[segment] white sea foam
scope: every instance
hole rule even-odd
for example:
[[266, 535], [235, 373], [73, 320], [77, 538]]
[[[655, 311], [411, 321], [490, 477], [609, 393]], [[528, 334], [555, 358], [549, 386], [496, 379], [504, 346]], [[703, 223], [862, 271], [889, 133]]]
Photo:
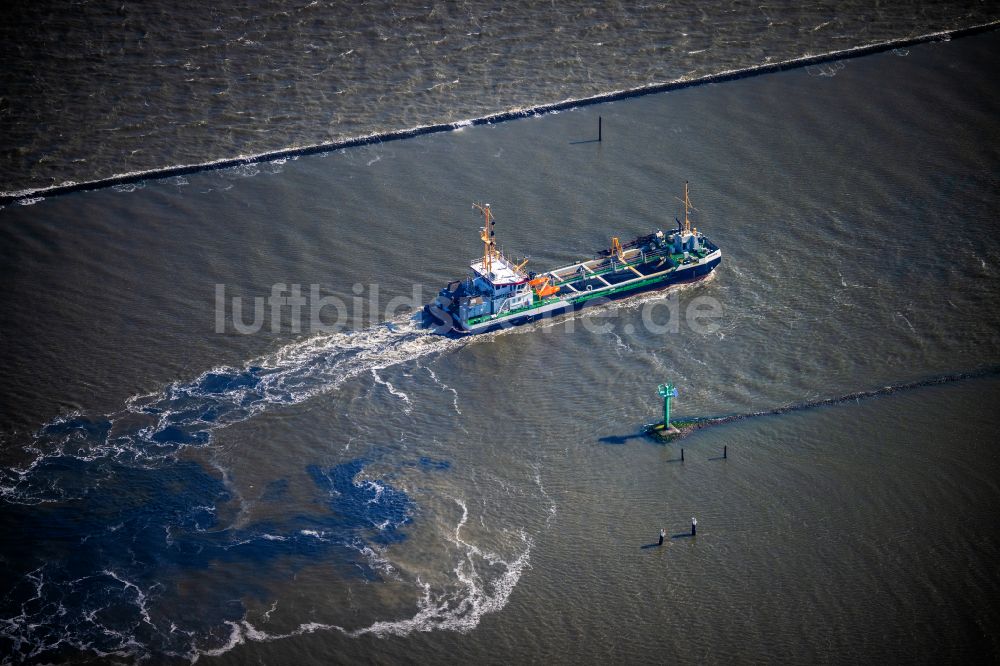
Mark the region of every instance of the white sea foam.
[[243, 625], [249, 623], [239, 623], [231, 621], [226, 621], [226, 625], [230, 626], [230, 634], [226, 644], [216, 648], [202, 650], [199, 655], [197, 652], [192, 659], [192, 663], [196, 662], [201, 654], [209, 656], [219, 656], [228, 652], [240, 644], [244, 642], [243, 637], [244, 636]]
[[367, 561], [369, 566], [373, 571], [377, 571], [384, 576], [398, 581], [402, 580], [399, 573], [387, 557], [385, 548], [377, 548], [356, 539], [352, 542], [349, 545], [363, 555]]
[[114, 191], [122, 193], [130, 193], [145, 188], [145, 182], [143, 181], [133, 183], [124, 183], [111, 186]]
[[406, 393], [395, 388], [393, 384], [388, 381], [381, 378], [377, 371], [373, 368], [371, 373], [377, 384], [385, 387], [391, 395], [402, 400], [406, 405], [404, 408], [404, 412], [408, 414], [412, 412], [412, 403], [409, 397]]
[[550, 504], [546, 521], [546, 527], [548, 527], [557, 514], [557, 506], [554, 500], [549, 495], [543, 485], [541, 475], [541, 466], [533, 463], [532, 468], [534, 472], [534, 477], [533, 479], [541, 494]]
[[[505, 607], [525, 568], [529, 565], [532, 540], [523, 529], [519, 531], [520, 549], [509, 560], [491, 551], [485, 550], [463, 538], [462, 531], [468, 521], [469, 513], [465, 500], [454, 499], [463, 512], [453, 531], [445, 535], [448, 540], [459, 547], [458, 558], [452, 571], [455, 577], [453, 584], [437, 590], [417, 576], [414, 582], [417, 590], [416, 613], [408, 618], [380, 621], [359, 629], [349, 629], [333, 624], [314, 622], [303, 623], [291, 631], [280, 633], [267, 632], [253, 625], [245, 618], [239, 622], [227, 621], [229, 633], [224, 644], [214, 647], [195, 648], [189, 656], [193, 664], [202, 656], [219, 656], [246, 642], [269, 642], [322, 631], [337, 631], [353, 638], [369, 635], [380, 637], [408, 635], [412, 633], [445, 630], [468, 632], [476, 627], [485, 614], [498, 612]], [[353, 545], [367, 558], [373, 567], [401, 581], [400, 574], [389, 561], [383, 552], [359, 543]], [[501, 570], [500, 574], [491, 579], [481, 572], [481, 567], [491, 572]], [[277, 606], [276, 601], [264, 615], [265, 622]]]
[[441, 381], [431, 368], [426, 366], [422, 366], [430, 375], [431, 379], [444, 390], [449, 391], [453, 394], [453, 405], [457, 415], [463, 415], [458, 404], [458, 391], [450, 386]]
[[369, 504], [377, 503], [380, 501], [385, 490], [385, 486], [374, 480], [369, 479], [360, 484], [356, 484], [374, 491], [374, 496], [365, 503]]
[[101, 573], [112, 578], [122, 584], [126, 590], [133, 590], [136, 596], [135, 603], [145, 623], [155, 627], [154, 623], [151, 621], [147, 606], [147, 595], [135, 584], [118, 575], [114, 571], [106, 569]]
[[[393, 635], [404, 636], [416, 631], [450, 630], [466, 632], [476, 627], [483, 615], [499, 611], [505, 606], [525, 567], [528, 566], [532, 540], [523, 530], [519, 532], [523, 548], [508, 562], [496, 553], [483, 550], [462, 538], [461, 533], [468, 519], [468, 507], [462, 499], [455, 499], [462, 510], [462, 516], [448, 540], [460, 547], [460, 557], [453, 570], [458, 584], [457, 588], [435, 593], [429, 584], [418, 582], [423, 591], [417, 602], [418, 613], [409, 618], [393, 621], [383, 621], [346, 633], [355, 637], [370, 634], [381, 636]], [[483, 577], [476, 563], [487, 563], [491, 571], [500, 567], [504, 572], [492, 580]]]
[[229, 175], [239, 177], [253, 177], [259, 175], [261, 172], [261, 168], [259, 162], [249, 162], [241, 164], [235, 165], [222, 170], [220, 171], [224, 176]]

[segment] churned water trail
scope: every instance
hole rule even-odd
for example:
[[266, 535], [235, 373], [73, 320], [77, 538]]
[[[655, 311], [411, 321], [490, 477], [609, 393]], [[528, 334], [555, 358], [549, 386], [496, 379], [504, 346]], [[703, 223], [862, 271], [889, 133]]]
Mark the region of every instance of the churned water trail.
[[128, 399], [122, 410], [102, 417], [90, 417], [78, 412], [57, 418], [42, 427], [26, 450], [31, 461], [0, 470], [0, 494], [6, 501], [28, 503], [70, 499], [74, 495], [41, 471], [58, 460], [71, 459], [89, 463], [102, 458], [123, 464], [142, 464], [172, 457], [183, 447], [207, 445], [214, 430], [247, 420], [275, 406], [293, 405], [334, 389], [349, 379], [368, 371], [396, 397], [409, 400], [378, 377], [378, 370], [462, 344], [421, 329], [413, 322], [402, 318], [391, 327], [379, 326], [354, 332], [324, 334], [285, 346], [272, 354], [249, 362], [242, 368], [216, 367], [191, 380], [174, 382], [161, 391]]

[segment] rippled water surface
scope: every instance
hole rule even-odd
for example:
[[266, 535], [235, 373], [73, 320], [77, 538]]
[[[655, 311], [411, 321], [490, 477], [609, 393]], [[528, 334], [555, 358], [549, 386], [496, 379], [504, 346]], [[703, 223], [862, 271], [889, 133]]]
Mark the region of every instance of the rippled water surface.
[[448, 3], [278, 1], [216, 4], [188, 2], [16, 2], [0, 22], [0, 192], [13, 193], [122, 174], [257, 154], [437, 123], [454, 122], [499, 112], [688, 78], [996, 21], [1000, 15], [990, 3], [814, 2], [790, 8], [753, 2], [557, 3], [468, 1]]
[[[987, 33], [844, 61], [407, 140], [40, 199], [0, 208], [4, 390], [0, 458], [0, 656], [7, 662], [329, 663], [333, 661], [518, 662], [971, 661], [998, 656], [998, 454], [1000, 238], [996, 232], [999, 94], [991, 68], [1000, 37]], [[626, 237], [673, 224], [684, 180], [690, 180], [696, 225], [723, 249], [724, 261], [712, 279], [508, 331], [458, 341], [433, 335], [412, 323], [407, 304], [423, 304], [479, 251], [474, 200], [492, 202], [502, 244], [540, 270], [586, 257], [616, 235]], [[728, 422], [664, 446], [637, 433], [660, 413], [656, 384], [672, 380], [681, 391], [673, 410], [682, 417], [751, 413], [947, 376], [953, 380], [818, 407]], [[294, 317], [287, 296], [295, 284], [307, 303], [326, 298], [320, 318]], [[718, 306], [719, 317], [697, 319], [705, 304]], [[651, 548], [661, 527], [669, 545]], [[592, 141], [600, 115], [604, 140]]]

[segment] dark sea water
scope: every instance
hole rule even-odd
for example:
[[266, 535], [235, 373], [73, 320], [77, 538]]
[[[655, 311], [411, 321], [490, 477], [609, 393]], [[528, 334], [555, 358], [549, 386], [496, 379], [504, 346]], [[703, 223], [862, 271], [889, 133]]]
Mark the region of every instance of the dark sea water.
[[24, 193], [70, 183], [328, 143], [426, 125], [457, 122], [501, 112], [664, 83], [1000, 21], [997, 4], [978, 1], [916, 3], [903, 0], [790, 3], [719, 1], [572, 3], [523, 0], [402, 3], [391, 0], [336, 2], [275, 0], [215, 3], [186, 0], [137, 2], [10, 2], [0, 16], [0, 194]]
[[[505, 663], [979, 662], [1000, 657], [1000, 540], [995, 515], [1000, 499], [1000, 237], [997, 219], [1000, 164], [1000, 94], [993, 73], [1000, 35], [990, 32], [857, 58], [405, 140], [37, 199], [0, 208], [3, 400], [0, 428], [0, 659], [6, 663]], [[408, 311], [462, 272], [479, 248], [473, 199], [492, 203], [501, 244], [538, 270], [573, 261], [622, 238], [673, 224], [685, 179], [691, 184], [695, 224], [723, 249], [723, 265], [709, 280], [474, 339], [448, 340], [416, 327]], [[911, 388], [721, 424], [665, 446], [637, 434], [661, 412], [655, 386], [668, 380], [681, 390], [673, 411], [680, 417], [747, 414], [896, 386]], [[968, 23], [978, 6], [959, 11], [942, 6], [895, 23], [837, 16], [834, 26], [865, 24], [835, 48], [886, 38]], [[204, 143], [181, 131], [168, 140], [137, 132], [130, 140], [156, 154], [143, 170], [231, 154], [218, 125]], [[321, 139], [306, 115], [257, 125], [283, 135], [250, 143], [254, 152]], [[365, 131], [419, 123], [362, 93], [344, 99], [371, 108]], [[805, 53], [749, 29], [729, 50], [755, 63], [761, 48]], [[245, 9], [215, 15], [227, 40], [260, 40]], [[625, 88], [662, 76], [637, 66], [604, 73]], [[496, 110], [480, 85], [460, 118]], [[538, 36], [523, 37], [532, 67], [547, 73]], [[825, 32], [804, 9], [784, 32]], [[265, 79], [279, 75], [238, 57], [231, 66]], [[158, 120], [136, 114], [157, 132], [187, 112], [171, 110]], [[557, 97], [572, 96], [541, 75], [530, 84]], [[116, 155], [125, 140], [81, 142]], [[46, 170], [14, 167], [29, 188]], [[293, 88], [306, 78], [298, 64], [281, 74]], [[464, 21], [467, 10], [444, 5], [431, 11]], [[300, 108], [290, 93], [258, 104]], [[621, 49], [642, 52], [642, 39], [619, 37]], [[298, 289], [301, 313], [277, 299]], [[512, 23], [521, 16], [504, 4], [493, 13]], [[721, 55], [704, 72], [734, 66]], [[120, 171], [84, 170], [84, 180]], [[661, 527], [669, 545], [651, 548]], [[71, 11], [103, 15], [85, 3]]]

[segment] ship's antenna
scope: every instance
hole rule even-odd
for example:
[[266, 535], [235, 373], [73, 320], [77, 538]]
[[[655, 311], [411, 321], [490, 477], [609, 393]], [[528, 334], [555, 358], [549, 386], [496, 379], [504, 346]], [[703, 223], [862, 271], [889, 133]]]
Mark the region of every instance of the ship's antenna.
[[494, 228], [495, 222], [492, 218], [490, 204], [485, 204], [473, 203], [473, 207], [481, 211], [484, 217], [484, 226], [481, 230], [481, 238], [484, 243], [483, 260], [483, 268], [485, 273], [492, 273], [492, 261], [496, 253], [495, 246], [496, 245]]

